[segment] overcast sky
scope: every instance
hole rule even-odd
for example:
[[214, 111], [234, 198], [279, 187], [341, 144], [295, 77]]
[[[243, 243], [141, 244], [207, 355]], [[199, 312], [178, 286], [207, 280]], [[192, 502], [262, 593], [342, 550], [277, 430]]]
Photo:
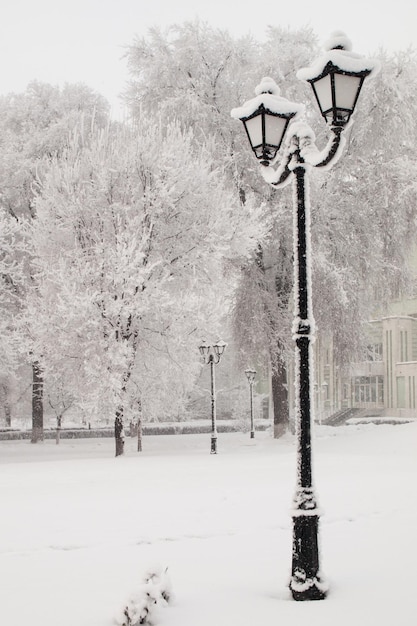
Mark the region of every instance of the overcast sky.
[[417, 49], [417, 0], [346, 0], [338, 4], [333, 0], [265, 0], [254, 2], [235, 0], [69, 0], [1, 0], [0, 17], [0, 93], [23, 91], [31, 80], [36, 79], [60, 85], [66, 82], [84, 82], [99, 91], [109, 99], [114, 109], [118, 109], [118, 95], [123, 88], [128, 77], [122, 49], [131, 43], [136, 35], [145, 35], [149, 27], [156, 25], [164, 26], [198, 18], [214, 26], [226, 29], [235, 35], [250, 33], [261, 40], [268, 25], [298, 27], [311, 26], [321, 41], [326, 40], [332, 30], [343, 29], [352, 40], [354, 51], [366, 54], [374, 54], [380, 46], [392, 51], [406, 48], [411, 45]]

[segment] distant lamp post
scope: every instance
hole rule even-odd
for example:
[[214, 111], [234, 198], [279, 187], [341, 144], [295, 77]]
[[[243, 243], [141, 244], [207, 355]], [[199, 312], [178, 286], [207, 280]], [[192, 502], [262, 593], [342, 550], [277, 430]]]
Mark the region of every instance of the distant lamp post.
[[253, 387], [255, 379], [256, 374], [256, 370], [246, 369], [245, 372], [249, 383], [250, 389], [250, 414], [251, 424], [250, 437], [252, 440], [255, 436], [254, 421], [254, 415], [253, 392]]
[[[279, 88], [271, 78], [264, 78], [255, 91], [256, 97], [231, 112], [232, 117], [243, 122], [253, 150], [262, 165], [262, 174], [266, 182], [282, 188], [292, 180], [294, 184], [294, 311], [293, 334], [295, 342], [295, 415], [297, 439], [297, 478], [293, 514], [293, 547], [290, 589], [295, 600], [317, 600], [326, 597], [327, 586], [321, 578], [319, 566], [318, 530], [319, 512], [313, 487], [311, 456], [311, 424], [314, 408], [313, 396], [312, 345], [315, 327], [312, 308], [311, 277], [310, 209], [308, 199], [308, 173], [312, 167], [328, 169], [340, 158], [345, 141], [342, 133], [352, 116], [365, 76], [375, 75], [379, 69], [379, 62], [365, 59], [351, 52], [351, 43], [343, 33], [334, 33], [326, 46], [326, 52], [313, 66], [299, 71], [296, 76], [311, 83], [322, 114], [332, 135], [325, 149], [320, 152], [315, 145], [315, 135], [306, 123], [297, 121], [305, 109], [303, 105], [292, 103], [281, 97]], [[285, 120], [280, 126], [282, 133], [266, 117], [266, 111], [271, 115]], [[288, 126], [288, 135], [281, 160], [276, 156]]]
[[211, 448], [210, 450], [211, 454], [217, 454], [217, 437], [216, 414], [216, 401], [215, 378], [215, 365], [219, 363], [227, 345], [224, 341], [219, 341], [212, 346], [203, 341], [199, 347], [200, 354], [204, 363], [210, 365], [211, 379]]

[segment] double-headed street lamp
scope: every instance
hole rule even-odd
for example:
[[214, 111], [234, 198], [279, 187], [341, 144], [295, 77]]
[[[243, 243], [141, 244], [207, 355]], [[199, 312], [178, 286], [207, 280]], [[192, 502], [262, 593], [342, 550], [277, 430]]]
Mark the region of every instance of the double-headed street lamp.
[[200, 354], [204, 363], [210, 365], [211, 377], [211, 448], [210, 450], [211, 454], [217, 454], [217, 438], [216, 415], [216, 402], [215, 379], [215, 365], [219, 363], [227, 345], [224, 341], [219, 341], [212, 346], [203, 341], [199, 347]]
[[253, 387], [256, 375], [256, 371], [248, 368], [245, 372], [249, 383], [250, 389], [250, 414], [251, 424], [250, 437], [251, 439], [255, 437], [254, 421], [254, 417], [253, 394]]
[[[293, 337], [295, 341], [295, 415], [297, 439], [297, 476], [293, 515], [293, 546], [290, 588], [294, 600], [316, 600], [326, 597], [327, 587], [320, 574], [319, 563], [318, 530], [319, 513], [312, 480], [311, 447], [311, 423], [313, 412], [312, 390], [313, 386], [312, 349], [315, 327], [312, 309], [311, 274], [310, 211], [308, 196], [308, 179], [306, 175], [312, 167], [329, 169], [340, 157], [345, 141], [342, 134], [352, 116], [365, 78], [378, 73], [379, 63], [350, 52], [351, 43], [342, 32], [333, 34], [326, 47], [326, 53], [311, 67], [299, 71], [297, 77], [310, 83], [321, 112], [333, 135], [322, 152], [314, 145], [315, 135], [307, 124], [298, 120], [305, 109], [303, 105], [292, 103], [280, 96], [279, 88], [271, 78], [264, 78], [255, 91], [256, 97], [231, 112], [233, 118], [242, 120], [254, 154], [262, 165], [262, 174], [267, 183], [282, 188], [292, 180], [294, 185], [294, 310]], [[287, 140], [281, 159], [277, 155], [288, 128]]]

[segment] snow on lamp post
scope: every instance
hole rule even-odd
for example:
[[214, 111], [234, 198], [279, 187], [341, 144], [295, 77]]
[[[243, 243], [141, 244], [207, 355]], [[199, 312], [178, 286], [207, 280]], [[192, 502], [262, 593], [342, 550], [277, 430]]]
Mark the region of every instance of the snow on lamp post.
[[255, 437], [254, 421], [254, 417], [253, 394], [253, 387], [255, 379], [256, 374], [256, 370], [246, 369], [245, 372], [249, 383], [250, 389], [250, 416], [251, 424], [250, 437], [251, 439]]
[[227, 345], [224, 341], [219, 341], [212, 346], [203, 341], [199, 347], [201, 357], [204, 363], [210, 365], [211, 379], [211, 448], [210, 450], [211, 454], [217, 454], [217, 437], [216, 414], [216, 401], [215, 378], [215, 365], [219, 363]]
[[[312, 308], [311, 273], [310, 211], [308, 191], [308, 173], [312, 167], [330, 169], [341, 155], [345, 141], [342, 133], [353, 114], [364, 79], [379, 72], [379, 63], [350, 52], [352, 46], [344, 33], [338, 32], [332, 35], [326, 46], [326, 52], [312, 67], [300, 70], [296, 77], [310, 82], [322, 114], [331, 132], [331, 137], [324, 151], [319, 151], [315, 145], [315, 135], [307, 124], [299, 120], [304, 109], [302, 105], [291, 103], [281, 97], [279, 89], [272, 79], [265, 77], [255, 91], [256, 97], [238, 108], [232, 110], [231, 116], [243, 122], [253, 150], [263, 166], [261, 170], [265, 181], [280, 189], [293, 180], [294, 190], [294, 309], [293, 336], [295, 343], [295, 414], [297, 441], [297, 474], [293, 513], [293, 544], [290, 589], [294, 600], [317, 600], [326, 597], [327, 587], [320, 574], [319, 561], [318, 530], [319, 512], [312, 479], [311, 432], [314, 404], [312, 395], [313, 387], [312, 349], [315, 327]], [[264, 122], [265, 110], [276, 116], [287, 120], [280, 135], [275, 128], [270, 132], [272, 124]], [[288, 126], [288, 132], [282, 156], [277, 155]]]

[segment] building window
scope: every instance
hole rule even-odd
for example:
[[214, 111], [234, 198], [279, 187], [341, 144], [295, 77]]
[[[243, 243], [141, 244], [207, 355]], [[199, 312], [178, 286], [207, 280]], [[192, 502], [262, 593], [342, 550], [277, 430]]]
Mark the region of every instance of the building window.
[[404, 376], [400, 376], [396, 378], [397, 386], [397, 408], [406, 408], [406, 399], [405, 378]]
[[416, 397], [415, 380], [415, 376], [409, 376], [408, 379], [408, 393], [409, 401], [408, 405], [410, 409], [415, 409], [416, 407]]
[[406, 331], [400, 331], [400, 362], [407, 362], [408, 360], [408, 332]]
[[355, 377], [353, 380], [353, 390], [354, 406], [360, 406], [372, 404], [382, 406], [384, 402], [383, 381], [383, 376], [372, 376], [370, 377]]
[[393, 357], [392, 334], [392, 330], [388, 330], [390, 331], [386, 331], [386, 389], [387, 407], [393, 407]]
[[379, 361], [383, 361], [383, 346], [382, 342], [374, 344], [369, 344], [366, 349], [365, 356], [365, 360], [369, 362]]

